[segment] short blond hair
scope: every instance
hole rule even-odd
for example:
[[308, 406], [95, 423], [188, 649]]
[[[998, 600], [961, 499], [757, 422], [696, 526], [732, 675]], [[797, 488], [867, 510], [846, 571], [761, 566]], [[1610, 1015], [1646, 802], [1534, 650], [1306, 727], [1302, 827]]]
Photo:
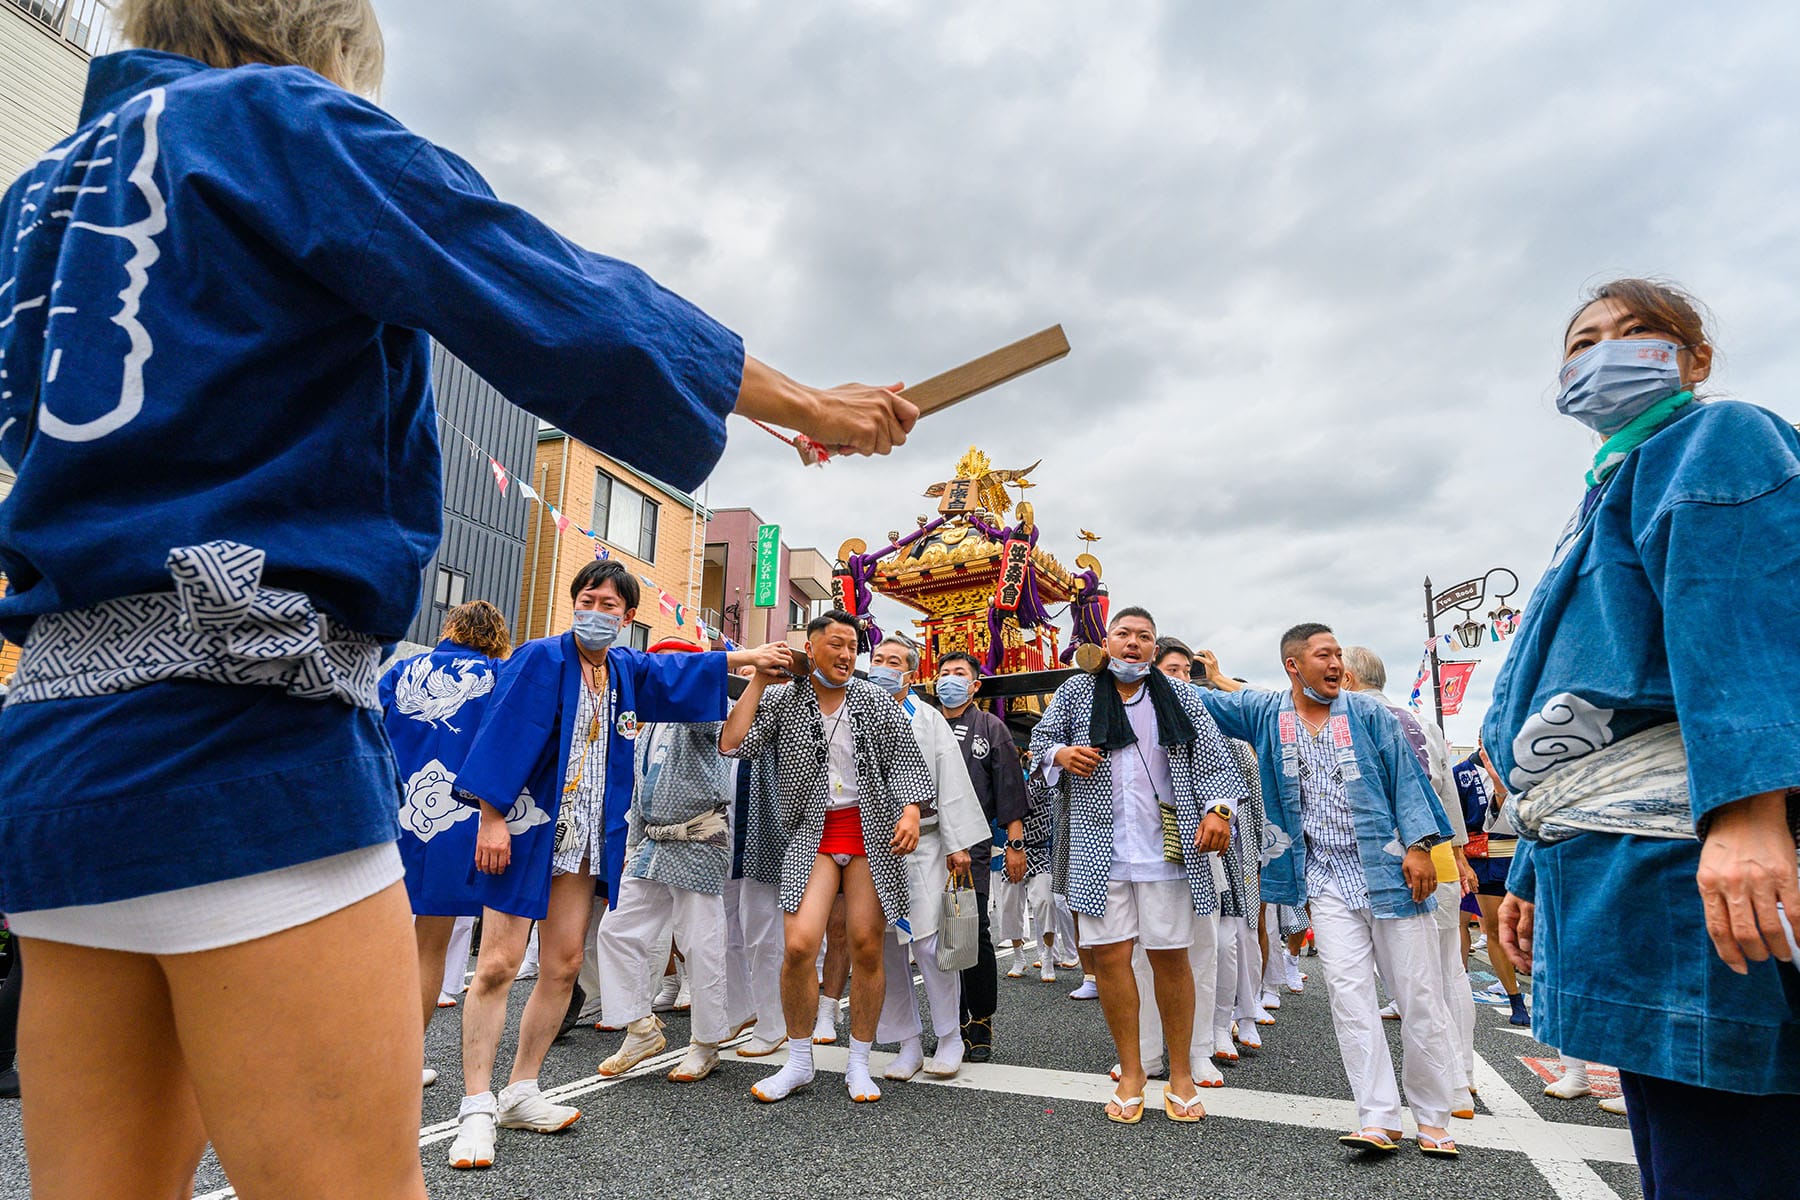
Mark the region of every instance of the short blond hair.
[[254, 63], [305, 66], [350, 91], [372, 97], [378, 92], [384, 69], [384, 42], [371, 0], [121, 0], [115, 13], [125, 38], [138, 47], [184, 55], [215, 67], [228, 68]]

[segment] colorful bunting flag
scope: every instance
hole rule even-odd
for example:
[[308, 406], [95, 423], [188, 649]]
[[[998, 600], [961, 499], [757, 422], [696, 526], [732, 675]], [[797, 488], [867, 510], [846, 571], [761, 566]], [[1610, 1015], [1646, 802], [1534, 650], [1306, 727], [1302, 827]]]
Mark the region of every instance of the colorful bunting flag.
[[502, 495], [506, 494], [510, 476], [506, 469], [496, 460], [490, 456], [488, 461], [498, 487]]

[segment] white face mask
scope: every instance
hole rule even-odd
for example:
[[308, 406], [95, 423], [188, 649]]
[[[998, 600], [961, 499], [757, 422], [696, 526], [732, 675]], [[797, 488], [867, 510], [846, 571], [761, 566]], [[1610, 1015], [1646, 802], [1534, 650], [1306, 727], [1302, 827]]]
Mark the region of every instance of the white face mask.
[[1129, 683], [1143, 680], [1153, 667], [1150, 662], [1132, 662], [1109, 657], [1109, 670], [1120, 681]]
[[599, 652], [608, 649], [616, 639], [622, 623], [620, 616], [596, 610], [578, 610], [573, 614], [572, 631], [577, 642], [585, 649], [591, 652]]
[[1569, 360], [1559, 374], [1558, 409], [1606, 437], [1615, 433], [1654, 404], [1682, 390], [1678, 357], [1680, 347], [1668, 340], [1644, 338], [1603, 340]]

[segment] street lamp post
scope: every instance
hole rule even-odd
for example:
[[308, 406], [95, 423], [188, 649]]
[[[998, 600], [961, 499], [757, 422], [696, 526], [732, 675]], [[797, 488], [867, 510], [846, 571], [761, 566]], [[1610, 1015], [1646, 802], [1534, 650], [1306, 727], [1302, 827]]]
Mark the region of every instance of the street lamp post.
[[1504, 612], [1515, 615], [1505, 602], [1518, 590], [1518, 579], [1509, 569], [1496, 567], [1436, 594], [1429, 576], [1424, 580], [1425, 616], [1430, 641], [1429, 656], [1435, 715], [1441, 732], [1444, 728], [1444, 720], [1438, 640], [1437, 619], [1454, 610], [1461, 611], [1465, 618], [1452, 629], [1463, 648], [1472, 650], [1480, 645], [1485, 626], [1474, 619], [1474, 612], [1487, 597], [1489, 580], [1499, 575], [1504, 582], [1495, 581], [1494, 591]]

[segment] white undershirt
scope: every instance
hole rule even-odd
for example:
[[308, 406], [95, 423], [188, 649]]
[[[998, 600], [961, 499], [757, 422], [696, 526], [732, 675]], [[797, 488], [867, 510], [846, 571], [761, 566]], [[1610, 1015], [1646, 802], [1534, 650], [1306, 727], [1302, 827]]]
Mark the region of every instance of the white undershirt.
[[1136, 744], [1108, 752], [1113, 784], [1113, 862], [1109, 877], [1113, 880], [1143, 882], [1183, 878], [1185, 871], [1183, 863], [1165, 861], [1159, 801], [1174, 805], [1173, 787], [1166, 748], [1160, 744], [1153, 707], [1149, 700], [1149, 688], [1145, 684], [1125, 707], [1126, 715], [1137, 738]]
[[836, 712], [823, 718], [828, 747], [827, 795], [826, 811], [854, 808], [859, 806], [858, 782], [856, 771], [852, 722], [846, 697]]

